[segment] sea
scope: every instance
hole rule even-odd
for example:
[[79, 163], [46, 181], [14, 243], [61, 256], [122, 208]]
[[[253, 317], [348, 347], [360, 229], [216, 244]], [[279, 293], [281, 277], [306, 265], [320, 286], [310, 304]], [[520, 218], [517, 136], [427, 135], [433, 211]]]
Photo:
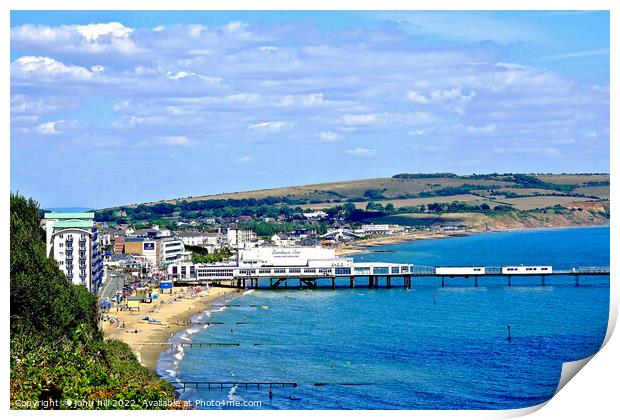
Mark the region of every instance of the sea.
[[[609, 276], [582, 277], [578, 288], [572, 277], [548, 277], [543, 286], [540, 278], [514, 278], [509, 288], [506, 279], [481, 278], [476, 288], [471, 278], [446, 278], [443, 288], [440, 279], [413, 279], [412, 288], [370, 289], [362, 287], [312, 290], [260, 290], [248, 292], [215, 306], [194, 318], [214, 325], [196, 325], [173, 336], [173, 342], [231, 343], [235, 346], [173, 348], [160, 356], [158, 373], [176, 385], [182, 399], [192, 401], [197, 409], [509, 409], [531, 407], [551, 399], [558, 385], [563, 362], [582, 359], [596, 353], [605, 338], [609, 311]], [[452, 265], [552, 265], [554, 269], [610, 265], [610, 232], [608, 227], [577, 228], [486, 233], [443, 239], [424, 240], [372, 248], [372, 252], [354, 256], [356, 261], [381, 261], [433, 266]], [[294, 382], [297, 387], [261, 387], [251, 386], [217, 387], [179, 385], [191, 381]]]

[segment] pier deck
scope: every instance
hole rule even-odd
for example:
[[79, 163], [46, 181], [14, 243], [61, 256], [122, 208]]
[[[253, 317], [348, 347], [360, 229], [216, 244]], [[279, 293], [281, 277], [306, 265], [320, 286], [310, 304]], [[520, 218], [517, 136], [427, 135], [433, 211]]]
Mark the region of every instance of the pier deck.
[[489, 278], [496, 278], [505, 279], [508, 286], [512, 286], [515, 279], [522, 278], [540, 278], [540, 285], [545, 286], [548, 277], [573, 277], [575, 287], [580, 287], [580, 278], [596, 276], [610, 276], [610, 267], [585, 267], [561, 270], [551, 270], [547, 272], [534, 272], [508, 273], [500, 267], [483, 267], [479, 273], [463, 272], [464, 273], [452, 272], [446, 274], [442, 272], [443, 267], [431, 267], [413, 266], [408, 273], [389, 274], [391, 273], [353, 275], [349, 274], [328, 274], [317, 276], [283, 273], [276, 276], [272, 275], [238, 276], [227, 279], [210, 279], [208, 283], [215, 286], [242, 289], [322, 289], [353, 288], [360, 287], [373, 289], [380, 288], [412, 288], [414, 278], [435, 278], [441, 281], [441, 286], [445, 287], [449, 278], [472, 279], [472, 286], [478, 286], [480, 279]]

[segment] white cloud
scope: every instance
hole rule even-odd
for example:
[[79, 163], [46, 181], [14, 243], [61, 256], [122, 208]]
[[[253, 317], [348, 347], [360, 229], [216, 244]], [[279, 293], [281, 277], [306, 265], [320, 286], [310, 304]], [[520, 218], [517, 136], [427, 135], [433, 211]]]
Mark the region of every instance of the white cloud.
[[422, 136], [425, 134], [425, 130], [423, 129], [413, 129], [415, 130], [410, 130], [408, 131], [408, 135], [413, 136]]
[[238, 158], [234, 161], [238, 164], [246, 164], [251, 162], [255, 159], [251, 156], [245, 156]]
[[47, 136], [56, 135], [61, 133], [60, 127], [65, 124], [65, 120], [60, 120], [56, 121], [52, 121], [40, 124], [36, 128], [36, 132], [42, 135]]
[[373, 155], [376, 153], [376, 149], [372, 149], [359, 147], [358, 148], [346, 150], [346, 154], [350, 155], [363, 156], [368, 156]]
[[11, 42], [19, 47], [34, 48], [40, 47], [48, 52], [50, 47], [52, 51], [81, 52], [91, 54], [96, 54], [114, 51], [124, 54], [134, 53], [140, 51], [136, 46], [131, 37], [133, 29], [125, 26], [118, 22], [110, 22], [106, 23], [96, 23], [85, 25], [64, 25], [60, 26], [32, 25], [23, 25], [11, 28]]
[[37, 56], [22, 56], [15, 60], [11, 65], [11, 74], [16, 77], [26, 79], [26, 78], [37, 79], [63, 78], [77, 80], [88, 80], [93, 77], [93, 73], [84, 67], [70, 65], [68, 66], [49, 57]]
[[317, 137], [321, 139], [322, 140], [329, 142], [333, 142], [339, 139], [340, 135], [332, 131], [322, 131], [317, 134]]
[[429, 102], [429, 98], [415, 91], [412, 90], [407, 92], [407, 99], [411, 101], [423, 104], [428, 104]]
[[177, 146], [182, 146], [187, 145], [189, 141], [187, 137], [185, 136], [163, 136], [165, 137], [160, 137], [160, 138], [165, 144]]
[[496, 128], [497, 127], [493, 124], [488, 124], [484, 126], [468, 126], [466, 129], [468, 133], [473, 134], [487, 134], [495, 132]]
[[287, 106], [315, 106], [325, 104], [326, 102], [322, 93], [312, 93], [314, 94], [302, 95], [288, 95], [284, 97], [282, 101], [282, 105]]
[[460, 115], [464, 115], [464, 110], [465, 104], [473, 99], [476, 95], [476, 91], [472, 90], [468, 94], [464, 94], [461, 89], [453, 88], [449, 88], [451, 89], [435, 90], [425, 94], [412, 90], [408, 91], [406, 96], [408, 100], [417, 103], [426, 105], [431, 104], [443, 104]]
[[283, 130], [287, 127], [287, 123], [280, 121], [268, 121], [250, 125], [247, 127], [251, 130], [266, 132], [278, 132]]
[[380, 119], [385, 115], [379, 114], [347, 114], [342, 117], [342, 121], [345, 125], [350, 126], [358, 126], [371, 125], [376, 123], [380, 121]]
[[96, 41], [101, 37], [109, 36], [119, 38], [128, 38], [133, 31], [133, 29], [129, 28], [118, 22], [110, 22], [108, 23], [103, 23], [83, 25], [79, 25], [75, 26], [75, 30], [84, 37], [87, 41]]
[[[340, 157], [375, 153], [373, 147], [396, 150], [405, 143], [431, 143], [419, 140], [429, 137], [450, 149], [460, 147], [463, 135], [469, 138], [467, 153], [486, 148], [539, 144], [556, 147], [572, 138], [575, 143], [561, 149], [568, 157], [581, 160], [583, 153], [608, 153], [604, 146], [609, 144], [609, 87], [603, 78], [598, 86], [586, 81], [577, 81], [552, 70], [510, 63], [497, 63], [504, 47], [473, 44], [419, 48], [418, 40], [410, 37], [402, 24], [329, 31], [314, 26], [256, 24], [235, 22], [225, 25], [171, 25], [133, 29], [117, 23], [96, 22], [91, 25], [26, 25], [11, 27], [11, 48], [18, 56], [11, 64], [11, 125], [13, 137], [26, 141], [41, 123], [80, 118], [75, 138], [92, 139], [94, 135], [115, 139], [115, 145], [135, 146], [135, 139], [151, 139], [146, 143], [170, 151], [165, 144], [193, 144], [193, 139], [210, 138], [210, 145], [223, 144], [237, 156], [258, 155], [238, 139], [240, 130], [274, 140], [259, 145], [268, 149], [265, 153], [312, 153], [309, 149], [327, 141]], [[56, 125], [40, 129], [49, 133], [67, 131]], [[364, 141], [353, 145], [341, 140], [346, 136]], [[286, 147], [282, 147], [283, 134], [287, 134]], [[171, 135], [167, 142], [160, 137]]]

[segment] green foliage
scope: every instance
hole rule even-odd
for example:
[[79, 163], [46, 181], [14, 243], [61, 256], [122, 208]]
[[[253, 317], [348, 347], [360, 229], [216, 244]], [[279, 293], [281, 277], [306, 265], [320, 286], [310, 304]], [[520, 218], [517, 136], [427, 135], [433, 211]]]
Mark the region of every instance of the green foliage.
[[[220, 262], [225, 260], [229, 258], [233, 255], [231, 251], [226, 248], [222, 248], [224, 249], [216, 250], [211, 253], [203, 253], [204, 249], [200, 252], [192, 251], [192, 263], [211, 263]], [[194, 248], [201, 248], [199, 247], [191, 247]], [[187, 246], [186, 249], [190, 249]]]
[[11, 280], [10, 295], [10, 308], [11, 332], [21, 332], [35, 334], [42, 332], [50, 339], [57, 339], [69, 331], [74, 331], [80, 324], [90, 325], [92, 334], [98, 332], [95, 321], [97, 313], [95, 296], [82, 287], [69, 284], [64, 274], [59, 270], [55, 261], [46, 257], [45, 234], [39, 224], [37, 203], [19, 196], [11, 194], [10, 203], [10, 276]]
[[[97, 324], [97, 310], [96, 297], [83, 287], [70, 284], [53, 259], [46, 257], [45, 234], [40, 224], [38, 203], [15, 194], [10, 195], [10, 324], [11, 408], [31, 408], [46, 395], [52, 400], [65, 401], [87, 400], [102, 402], [106, 400], [134, 400], [133, 408], [144, 408], [149, 402], [166, 400], [170, 401], [176, 399], [171, 385], [156, 376], [140, 365], [128, 345], [114, 341], [104, 341]], [[127, 408], [118, 406], [95, 406], [94, 408]], [[29, 402], [31, 406], [24, 406], [23, 402]], [[67, 404], [58, 408], [71, 408]]]
[[378, 200], [387, 198], [383, 195], [383, 191], [375, 189], [365, 190], [364, 197], [365, 197], [372, 200]]

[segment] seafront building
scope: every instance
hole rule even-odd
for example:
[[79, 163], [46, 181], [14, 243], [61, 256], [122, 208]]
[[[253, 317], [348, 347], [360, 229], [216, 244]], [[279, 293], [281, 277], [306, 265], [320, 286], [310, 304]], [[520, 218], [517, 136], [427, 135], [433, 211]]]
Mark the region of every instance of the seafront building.
[[74, 284], [86, 287], [89, 291], [96, 292], [102, 283], [103, 277], [103, 264], [99, 246], [98, 232], [94, 222], [94, 213], [57, 213], [53, 212], [45, 214], [43, 221], [46, 233], [46, 249], [47, 255], [54, 258], [69, 281]]
[[249, 243], [255, 242], [257, 240], [257, 236], [254, 232], [250, 230], [232, 229], [227, 229], [226, 240], [229, 246], [235, 248], [239, 248], [244, 247], [244, 244]]
[[372, 263], [354, 263], [352, 258], [337, 257], [334, 249], [318, 247], [253, 247], [240, 249], [236, 263], [226, 264], [171, 264], [167, 270], [170, 278], [177, 281], [207, 281], [228, 280], [240, 277], [261, 277], [265, 276], [280, 277], [309, 277], [342, 276], [377, 274], [410, 274], [410, 264]]
[[211, 252], [216, 249], [220, 247], [221, 240], [220, 239], [220, 235], [216, 233], [209, 233], [193, 231], [181, 231], [175, 232], [178, 239], [182, 241], [185, 246], [199, 246], [207, 248]]
[[162, 268], [170, 264], [179, 262], [182, 260], [185, 250], [183, 242], [179, 239], [172, 237], [149, 238], [147, 237], [136, 237], [132, 238], [126, 238], [124, 246], [124, 250], [126, 254], [138, 255], [142, 256], [155, 268]]

